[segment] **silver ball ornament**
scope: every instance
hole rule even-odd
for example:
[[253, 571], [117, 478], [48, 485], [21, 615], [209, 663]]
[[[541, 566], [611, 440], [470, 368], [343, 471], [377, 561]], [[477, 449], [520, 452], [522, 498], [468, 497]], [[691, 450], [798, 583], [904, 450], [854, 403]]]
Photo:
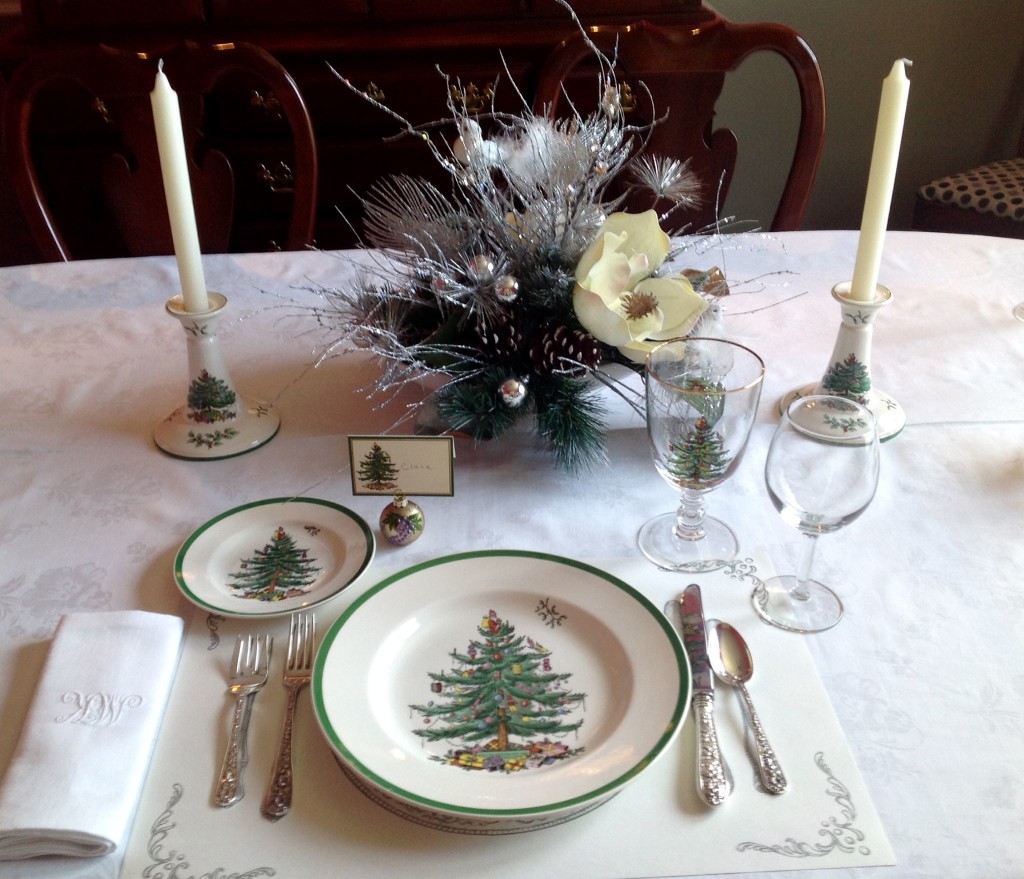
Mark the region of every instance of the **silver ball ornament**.
[[513, 275], [503, 275], [495, 282], [495, 293], [499, 300], [509, 303], [515, 300], [519, 293], [519, 282]]
[[526, 398], [527, 394], [527, 388], [525, 383], [519, 379], [513, 378], [509, 378], [502, 382], [499, 388], [499, 395], [503, 403], [511, 408], [517, 408], [522, 405]]
[[468, 264], [468, 274], [475, 282], [485, 282], [494, 277], [495, 265], [493, 258], [484, 254], [477, 254], [472, 257]]

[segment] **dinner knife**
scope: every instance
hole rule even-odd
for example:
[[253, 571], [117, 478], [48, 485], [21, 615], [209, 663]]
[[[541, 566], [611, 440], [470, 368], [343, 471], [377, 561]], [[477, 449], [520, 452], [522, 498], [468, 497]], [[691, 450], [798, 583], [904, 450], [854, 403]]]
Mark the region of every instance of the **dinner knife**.
[[697, 777], [698, 791], [703, 801], [711, 806], [721, 805], [732, 791], [731, 778], [720, 749], [714, 718], [714, 692], [713, 673], [709, 661], [700, 585], [690, 584], [679, 598], [684, 646], [690, 659], [693, 691], [691, 705], [697, 729]]

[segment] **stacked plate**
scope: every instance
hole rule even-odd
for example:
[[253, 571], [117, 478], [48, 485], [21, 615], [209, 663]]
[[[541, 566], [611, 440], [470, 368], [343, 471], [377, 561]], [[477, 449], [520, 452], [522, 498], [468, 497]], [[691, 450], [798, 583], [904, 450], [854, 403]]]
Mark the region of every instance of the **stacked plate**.
[[314, 668], [313, 695], [318, 722], [346, 774], [370, 798], [402, 817], [434, 828], [462, 833], [505, 834], [537, 829], [570, 820], [602, 805], [649, 766], [675, 738], [688, 710], [691, 687], [689, 667], [678, 638], [663, 615], [632, 587], [599, 569], [561, 557], [524, 552], [494, 551], [449, 556], [407, 569], [381, 582], [354, 602], [325, 635]]

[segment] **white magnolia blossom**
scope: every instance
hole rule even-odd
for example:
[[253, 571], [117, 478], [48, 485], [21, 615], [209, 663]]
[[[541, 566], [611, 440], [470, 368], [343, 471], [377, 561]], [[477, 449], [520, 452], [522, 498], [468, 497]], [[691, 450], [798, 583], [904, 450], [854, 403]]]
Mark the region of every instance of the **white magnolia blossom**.
[[660, 227], [656, 213], [652, 210], [640, 214], [618, 213], [611, 214], [577, 265], [573, 308], [583, 327], [598, 340], [615, 347], [633, 362], [643, 363], [649, 351], [661, 341], [686, 335], [707, 308], [707, 303], [694, 289], [686, 277], [676, 274], [654, 276], [669, 253], [669, 237]]

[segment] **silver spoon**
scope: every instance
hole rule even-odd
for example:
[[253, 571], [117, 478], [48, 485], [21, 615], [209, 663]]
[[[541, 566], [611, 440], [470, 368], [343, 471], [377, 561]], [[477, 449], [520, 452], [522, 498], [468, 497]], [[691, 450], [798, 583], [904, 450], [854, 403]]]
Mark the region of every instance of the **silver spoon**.
[[747, 644], [737, 630], [727, 623], [709, 619], [707, 626], [708, 655], [711, 666], [717, 677], [738, 689], [742, 697], [748, 723], [753, 733], [757, 766], [763, 786], [771, 794], [781, 794], [786, 790], [787, 782], [780, 764], [766, 736], [746, 686], [753, 674], [753, 662]]

